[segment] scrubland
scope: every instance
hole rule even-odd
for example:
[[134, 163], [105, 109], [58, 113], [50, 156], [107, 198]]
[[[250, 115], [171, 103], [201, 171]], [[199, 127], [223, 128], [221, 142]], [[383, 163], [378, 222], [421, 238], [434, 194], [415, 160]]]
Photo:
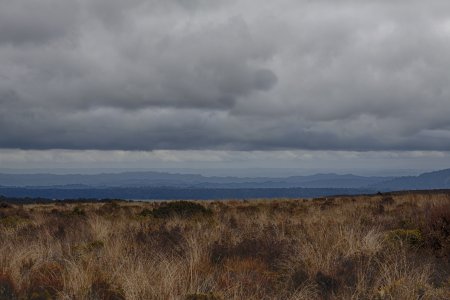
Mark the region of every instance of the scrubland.
[[21, 205], [6, 203], [0, 204], [0, 299], [230, 299], [450, 299], [450, 193], [408, 193], [385, 195], [286, 200], [156, 202], [58, 203]]

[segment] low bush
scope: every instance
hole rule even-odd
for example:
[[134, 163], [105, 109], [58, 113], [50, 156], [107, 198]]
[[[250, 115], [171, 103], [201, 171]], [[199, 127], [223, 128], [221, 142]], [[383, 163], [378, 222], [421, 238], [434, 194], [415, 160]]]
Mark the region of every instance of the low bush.
[[106, 281], [101, 279], [96, 279], [91, 285], [88, 296], [88, 299], [94, 299], [117, 300], [125, 300], [125, 297], [123, 296], [123, 292], [118, 289], [113, 287], [111, 284]]
[[104, 242], [102, 241], [97, 240], [91, 242], [79, 244], [73, 247], [74, 254], [79, 255], [77, 256], [89, 253], [97, 253], [101, 251], [104, 247]]
[[72, 213], [71, 211], [72, 215], [77, 216], [84, 216], [86, 215], [85, 211], [82, 207], [76, 206], [77, 207], [73, 208]]
[[152, 210], [145, 208], [147, 209], [143, 209], [140, 213], [139, 215], [143, 217], [153, 216], [153, 214]]
[[186, 300], [222, 300], [222, 298], [218, 296], [213, 293], [197, 293], [193, 294], [188, 294], [185, 299]]
[[10, 204], [5, 202], [0, 202], [0, 209], [8, 209], [14, 207]]
[[319, 288], [320, 293], [322, 294], [325, 299], [329, 299], [328, 298], [332, 293], [336, 292], [339, 287], [339, 282], [331, 276], [325, 274], [320, 271], [316, 274], [315, 279], [315, 281]]
[[142, 230], [136, 233], [135, 239], [140, 245], [144, 245], [149, 252], [154, 251], [168, 255], [182, 257], [184, 257], [186, 253], [187, 241], [180, 228], [176, 227], [169, 229], [162, 225], [159, 229], [150, 231]]
[[380, 200], [380, 204], [385, 205], [392, 205], [396, 202], [395, 201], [392, 196], [385, 196]]
[[122, 207], [119, 203], [112, 201], [114, 202], [108, 202], [104, 204], [98, 209], [96, 211], [97, 214], [100, 215], [116, 215], [122, 208]]
[[293, 290], [296, 290], [306, 283], [309, 278], [308, 274], [306, 272], [303, 268], [298, 268], [300, 269], [296, 269], [291, 276], [290, 281], [291, 286]]
[[413, 246], [418, 247], [423, 246], [424, 242], [424, 239], [422, 234], [420, 230], [418, 229], [397, 229], [395, 230], [389, 231], [387, 235], [389, 241], [399, 242], [397, 241], [403, 242], [410, 246]]
[[264, 262], [272, 269], [276, 268], [279, 261], [287, 251], [289, 246], [287, 242], [283, 240], [277, 240], [276, 238], [263, 236], [264, 237], [246, 238], [235, 244], [234, 244], [227, 240], [218, 241], [213, 244], [211, 248], [211, 260], [215, 263], [221, 263], [224, 259], [237, 258], [243, 259], [246, 258], [253, 258], [258, 259]]
[[21, 216], [11, 215], [10, 216], [0, 217], [0, 225], [2, 225], [6, 227], [10, 227], [10, 228], [19, 226], [20, 225], [25, 224], [28, 220], [28, 219], [20, 217]]
[[429, 209], [426, 215], [422, 228], [426, 244], [438, 254], [442, 256], [450, 256], [450, 204], [446, 204], [444, 205], [436, 206]]
[[13, 282], [10, 277], [4, 274], [0, 273], [0, 300], [12, 300], [17, 299], [17, 295], [16, 288]]
[[204, 206], [197, 203], [185, 201], [176, 201], [174, 202], [170, 202], [166, 203], [150, 212], [143, 210], [141, 213], [142, 216], [150, 215], [156, 218], [167, 218], [176, 216], [188, 218], [195, 216], [207, 216], [212, 215], [212, 211]]

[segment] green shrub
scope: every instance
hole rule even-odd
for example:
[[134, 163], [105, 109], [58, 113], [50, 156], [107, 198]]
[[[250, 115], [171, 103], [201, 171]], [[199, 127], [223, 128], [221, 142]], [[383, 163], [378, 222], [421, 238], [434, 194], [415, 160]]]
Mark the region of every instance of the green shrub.
[[45, 288], [40, 287], [36, 287], [29, 292], [28, 297], [27, 299], [32, 300], [51, 300], [55, 299], [50, 290]]
[[76, 207], [72, 210], [72, 215], [81, 216], [85, 216], [86, 214], [83, 208], [78, 206]]
[[93, 251], [102, 249], [104, 246], [104, 242], [102, 241], [97, 240], [86, 244], [86, 249], [90, 251]]
[[29, 220], [28, 219], [13, 215], [9, 216], [3, 217], [0, 217], [0, 225], [2, 225], [6, 227], [16, 227], [25, 223]]
[[139, 215], [143, 217], [151, 216], [153, 215], [152, 210], [148, 209], [143, 209]]
[[393, 241], [400, 241], [405, 243], [411, 246], [422, 246], [424, 242], [424, 239], [422, 234], [420, 230], [418, 229], [397, 229], [388, 232], [388, 240]]
[[104, 242], [102, 241], [96, 240], [91, 242], [79, 244], [75, 246], [74, 245], [74, 249], [75, 253], [80, 255], [84, 253], [96, 252], [102, 250], [104, 247]]

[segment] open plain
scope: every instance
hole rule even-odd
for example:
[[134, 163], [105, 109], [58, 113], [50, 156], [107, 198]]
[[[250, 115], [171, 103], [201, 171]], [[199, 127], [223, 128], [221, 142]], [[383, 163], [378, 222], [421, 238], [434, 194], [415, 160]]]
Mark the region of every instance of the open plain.
[[266, 299], [450, 299], [450, 192], [410, 192], [364, 196], [346, 196], [314, 199], [278, 200], [139, 202], [115, 201], [93, 202], [72, 202], [56, 201], [52, 203], [22, 204], [3, 202], [0, 209], [0, 299]]

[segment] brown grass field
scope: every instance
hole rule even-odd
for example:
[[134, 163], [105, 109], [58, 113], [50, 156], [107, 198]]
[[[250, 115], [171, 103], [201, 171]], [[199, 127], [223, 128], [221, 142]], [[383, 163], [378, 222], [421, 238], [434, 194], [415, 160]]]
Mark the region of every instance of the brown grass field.
[[446, 192], [424, 193], [417, 192], [355, 197], [336, 197], [308, 200], [197, 201], [187, 202], [150, 202], [62, 203], [17, 205], [6, 203], [0, 204], [0, 299], [244, 299], [450, 299], [450, 194]]

